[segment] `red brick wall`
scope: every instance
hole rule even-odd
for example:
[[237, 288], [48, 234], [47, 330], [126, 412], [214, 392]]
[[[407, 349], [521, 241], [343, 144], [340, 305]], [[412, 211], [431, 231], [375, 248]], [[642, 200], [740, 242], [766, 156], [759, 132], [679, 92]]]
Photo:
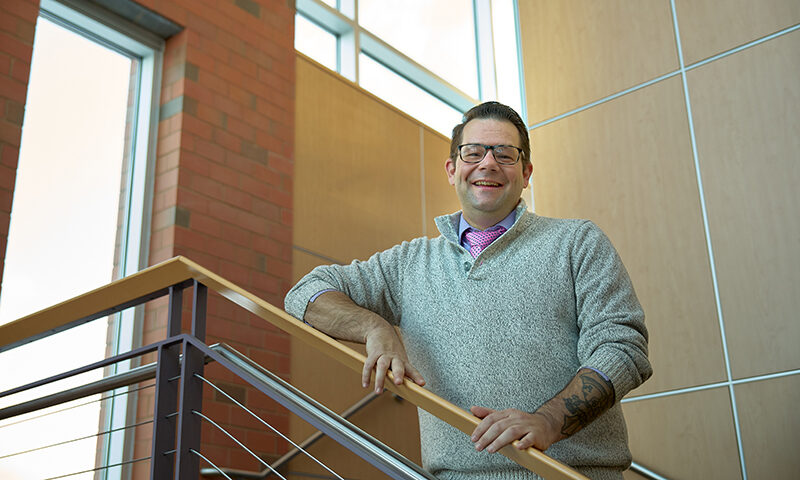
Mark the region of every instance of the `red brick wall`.
[[[164, 58], [150, 256], [151, 265], [182, 254], [274, 304], [279, 305], [291, 282], [292, 202], [295, 62], [294, 47], [294, 0], [142, 0], [138, 3], [183, 26], [185, 30], [167, 41]], [[0, 9], [0, 280], [5, 252], [38, 4], [38, 0], [3, 0]], [[208, 309], [208, 343], [226, 342], [283, 377], [289, 378], [289, 340], [284, 334], [215, 295], [210, 295]], [[212, 390], [204, 393], [204, 411], [217, 422], [234, 425], [234, 431], [258, 454], [272, 459], [287, 450], [285, 444], [255, 425]], [[288, 417], [274, 403], [243, 387], [240, 381], [212, 366], [208, 370], [209, 376], [239, 398], [245, 399], [255, 412], [280, 429], [288, 432]], [[259, 464], [207, 425], [203, 431], [203, 451], [219, 464], [236, 468], [260, 470]], [[163, 338], [166, 314], [164, 301], [149, 306], [145, 313], [144, 344]], [[134, 458], [150, 455], [150, 429], [139, 428]], [[139, 396], [139, 419], [152, 417], [152, 390]], [[146, 462], [136, 464], [136, 477], [146, 478], [149, 467]]]
[[0, 283], [2, 278], [14, 188], [24, 112], [31, 61], [36, 19], [39, 9], [39, 0], [4, 0], [0, 9]]
[[[237, 0], [215, 1], [179, 0], [148, 0], [140, 3], [183, 26], [185, 30], [167, 41], [161, 95], [163, 113], [159, 126], [150, 261], [151, 265], [182, 254], [274, 304], [279, 305], [291, 282], [292, 203], [294, 124], [294, 2], [290, 0]], [[289, 340], [287, 336], [218, 296], [210, 295], [208, 309], [208, 343], [224, 341], [283, 377], [289, 377]], [[232, 432], [263, 458], [276, 458], [288, 448], [217, 393], [205, 389], [203, 411], [219, 423], [231, 425]], [[217, 368], [209, 367], [209, 375], [275, 427], [288, 432], [288, 415], [261, 394], [243, 387], [241, 382]], [[259, 471], [264, 467], [209, 425], [204, 426], [202, 451], [220, 465]], [[146, 312], [144, 343], [163, 338], [167, 307], [163, 301]], [[140, 417], [152, 416], [152, 393], [140, 397]], [[141, 434], [134, 458], [149, 454], [149, 437]], [[179, 105], [179, 112], [168, 116]]]

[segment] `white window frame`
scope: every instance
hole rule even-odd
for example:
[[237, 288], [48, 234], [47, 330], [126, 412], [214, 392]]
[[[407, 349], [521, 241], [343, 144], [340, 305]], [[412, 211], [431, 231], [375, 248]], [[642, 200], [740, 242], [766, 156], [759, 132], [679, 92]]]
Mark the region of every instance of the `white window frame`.
[[[149, 252], [158, 119], [164, 45], [162, 38], [88, 1], [82, 0], [41, 0], [40, 11], [41, 16], [105, 46], [135, 59], [139, 63], [137, 84], [133, 107], [136, 111], [130, 146], [130, 161], [126, 181], [120, 249], [120, 277], [125, 277], [147, 267]], [[125, 352], [141, 345], [144, 310], [141, 306], [117, 313], [111, 334], [111, 356]], [[103, 421], [104, 431], [125, 427], [136, 414], [136, 396], [123, 394], [129, 391], [128, 386], [114, 391], [118, 395], [108, 400]], [[133, 432], [126, 429], [106, 435], [103, 444], [101, 465], [118, 464], [133, 454]], [[124, 469], [120, 467], [99, 470], [101, 479], [122, 479]], [[135, 366], [130, 360], [112, 366], [110, 374], [124, 372]]]
[[[359, 0], [339, 0], [337, 10], [319, 0], [296, 0], [297, 12], [327, 29], [338, 37], [338, 73], [359, 85], [358, 53], [363, 52], [425, 91], [459, 111], [464, 112], [483, 101], [493, 100], [497, 98], [496, 75], [492, 29], [491, 0], [473, 0], [473, 9], [475, 22], [477, 73], [479, 98], [475, 98], [448, 82], [385, 42], [380, 38], [359, 25], [357, 14]], [[517, 42], [518, 71], [522, 79], [522, 68], [519, 37], [518, 2], [514, 0], [515, 22], [515, 30]], [[523, 111], [519, 112], [525, 122], [527, 116], [525, 111], [524, 92], [520, 90], [520, 102]], [[524, 90], [524, 84], [520, 82], [521, 90]]]

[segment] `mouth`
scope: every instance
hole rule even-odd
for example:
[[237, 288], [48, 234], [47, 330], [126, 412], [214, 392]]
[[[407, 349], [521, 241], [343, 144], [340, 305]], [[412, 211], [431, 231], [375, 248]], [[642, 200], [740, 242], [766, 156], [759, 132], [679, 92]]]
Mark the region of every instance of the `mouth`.
[[497, 188], [502, 187], [502, 184], [500, 183], [488, 180], [479, 180], [472, 182], [473, 185], [478, 187], [493, 188]]

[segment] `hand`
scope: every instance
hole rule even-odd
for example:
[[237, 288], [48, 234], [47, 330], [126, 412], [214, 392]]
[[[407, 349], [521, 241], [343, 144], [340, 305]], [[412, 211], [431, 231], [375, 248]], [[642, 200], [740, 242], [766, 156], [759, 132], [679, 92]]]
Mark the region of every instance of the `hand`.
[[470, 411], [476, 416], [483, 419], [474, 431], [471, 437], [477, 451], [486, 450], [492, 454], [514, 441], [519, 440], [514, 446], [520, 450], [533, 447], [543, 451], [557, 441], [563, 438], [555, 421], [548, 414], [541, 412], [529, 413], [514, 409], [509, 409], [498, 411], [478, 406], [471, 406]]
[[424, 385], [425, 381], [419, 372], [410, 364], [402, 342], [393, 327], [384, 321], [385, 326], [374, 328], [366, 335], [366, 350], [367, 356], [362, 373], [362, 385], [365, 389], [369, 384], [370, 377], [373, 369], [375, 370], [375, 393], [380, 394], [383, 390], [387, 370], [391, 369], [395, 385], [401, 385], [406, 376], [420, 386]]

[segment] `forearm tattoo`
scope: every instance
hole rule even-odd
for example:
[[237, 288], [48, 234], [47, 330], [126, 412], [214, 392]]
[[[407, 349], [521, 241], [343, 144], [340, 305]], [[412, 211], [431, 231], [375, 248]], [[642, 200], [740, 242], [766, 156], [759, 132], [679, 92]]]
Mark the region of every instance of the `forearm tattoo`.
[[568, 397], [563, 397], [564, 405], [570, 414], [565, 415], [561, 433], [568, 436], [572, 435], [583, 428], [613, 405], [614, 399], [613, 385], [593, 373], [582, 373], [578, 376], [582, 383], [581, 395], [574, 394]]

